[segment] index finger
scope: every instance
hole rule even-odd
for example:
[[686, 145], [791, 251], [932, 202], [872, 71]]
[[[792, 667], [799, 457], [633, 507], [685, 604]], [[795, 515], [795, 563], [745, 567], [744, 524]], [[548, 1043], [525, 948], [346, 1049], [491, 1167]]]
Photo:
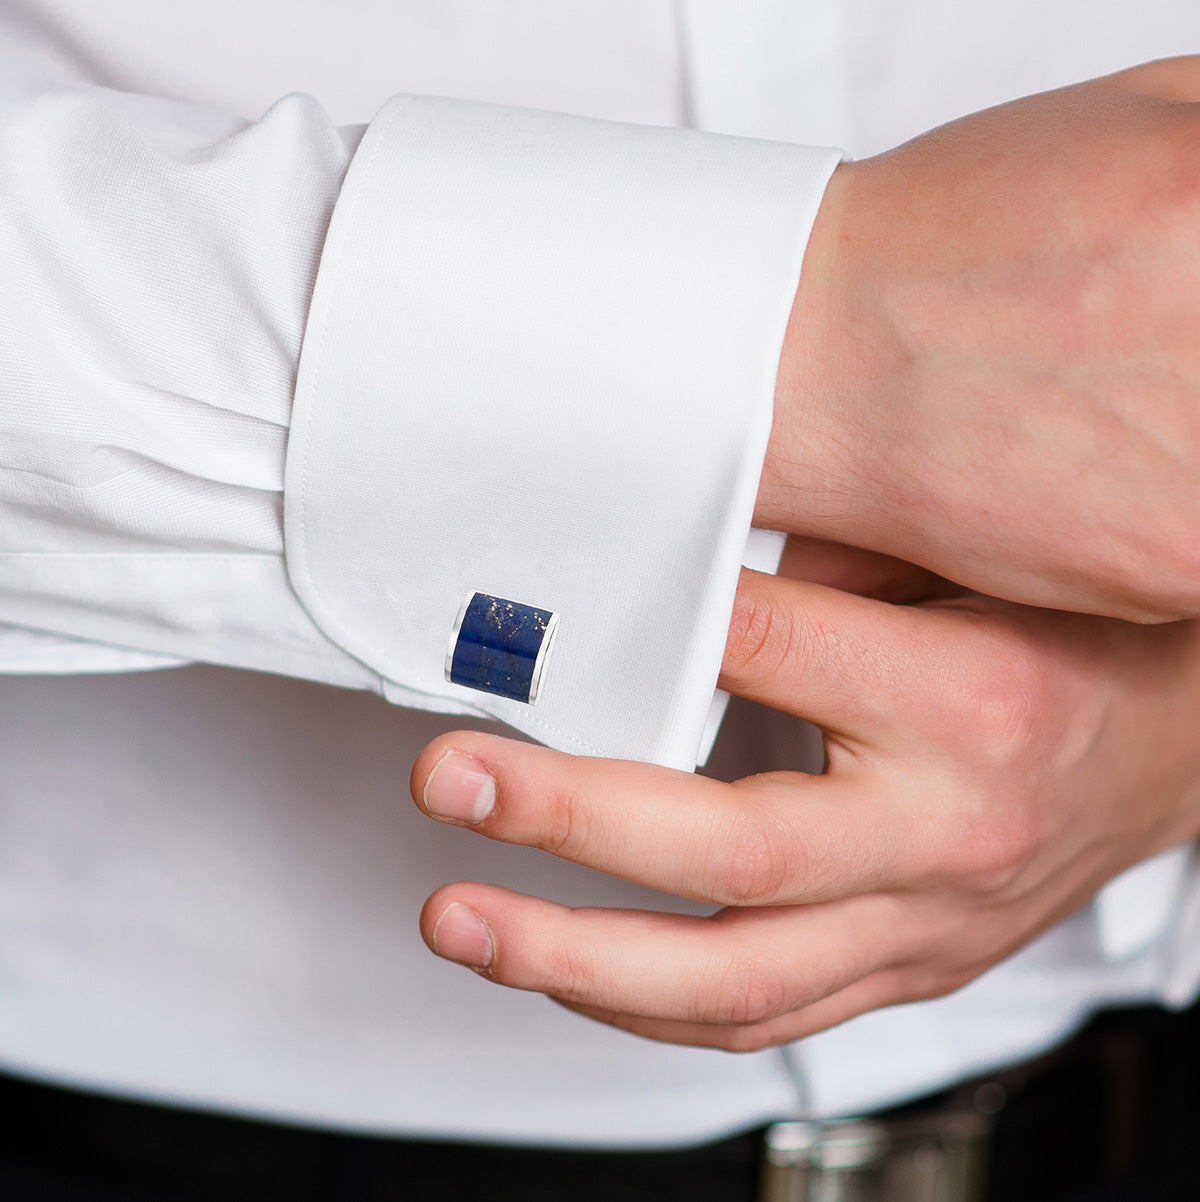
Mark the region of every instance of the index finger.
[[743, 569], [740, 576], [720, 677], [721, 688], [797, 716], [838, 735], [875, 742], [907, 720], [913, 687], [913, 663], [922, 656], [922, 645], [929, 633], [915, 618], [928, 614], [819, 585]]

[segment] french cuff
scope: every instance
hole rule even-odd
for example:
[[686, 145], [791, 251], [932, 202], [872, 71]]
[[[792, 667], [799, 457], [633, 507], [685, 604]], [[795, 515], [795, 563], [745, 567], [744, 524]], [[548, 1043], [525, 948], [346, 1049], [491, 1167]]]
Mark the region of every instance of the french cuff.
[[771, 420], [775, 376], [806, 241], [838, 152], [432, 98], [391, 99], [368, 129], [349, 170], [326, 238], [300, 362], [285, 485], [285, 549], [293, 587], [323, 632], [383, 678], [387, 696], [406, 703], [490, 715], [557, 749], [693, 768], [712, 699]]

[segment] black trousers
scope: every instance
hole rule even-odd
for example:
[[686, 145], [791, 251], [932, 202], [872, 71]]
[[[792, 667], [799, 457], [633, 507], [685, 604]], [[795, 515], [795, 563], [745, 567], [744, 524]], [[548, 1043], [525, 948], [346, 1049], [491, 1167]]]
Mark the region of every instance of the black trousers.
[[[487, 1202], [754, 1202], [762, 1132], [752, 1132], [694, 1149], [630, 1153], [550, 1150], [355, 1137], [128, 1102], [0, 1076], [0, 1202], [368, 1202], [456, 1200]], [[989, 1202], [1197, 1202], [1200, 1198], [1200, 1009], [1176, 1015], [1146, 1008], [1103, 1015], [1058, 1052], [1000, 1076], [1009, 1100], [998, 1115], [990, 1168]], [[905, 1106], [899, 1113], [946, 1104], [949, 1094]], [[968, 1100], [979, 1083], [969, 1083], [952, 1093]]]

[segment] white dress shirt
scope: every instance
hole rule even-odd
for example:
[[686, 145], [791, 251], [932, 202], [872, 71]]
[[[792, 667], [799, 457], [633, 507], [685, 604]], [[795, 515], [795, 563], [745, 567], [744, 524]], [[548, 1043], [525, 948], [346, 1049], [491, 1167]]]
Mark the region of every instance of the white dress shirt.
[[[1019, 20], [1033, 4], [947, 9], [941, 4], [708, 2], [330, 3], [0, 2], [0, 614], [0, 988], [0, 1059], [16, 1069], [120, 1092], [352, 1128], [545, 1142], [652, 1143], [701, 1138], [784, 1114], [865, 1109], [1034, 1052], [1105, 1001], [1191, 998], [1196, 980], [1184, 851], [1161, 857], [1110, 886], [1099, 902], [951, 999], [874, 1014], [806, 1042], [796, 1066], [775, 1051], [741, 1058], [640, 1042], [432, 959], [415, 934], [419, 900], [445, 879], [479, 876], [575, 903], [678, 906], [626, 883], [430, 824], [405, 802], [408, 763], [446, 722], [416, 709], [498, 718], [554, 746], [692, 766], [703, 734], [769, 422], [775, 365], [806, 237], [839, 146], [864, 154], [976, 105], [1198, 45], [1200, 15], [1178, 0], [1095, 14], [1081, 0], [1059, 3], [1032, 52]], [[555, 610], [562, 621], [537, 707], [446, 684], [442, 669], [456, 608], [473, 588]], [[662, 128], [685, 124], [796, 143], [759, 143]]]

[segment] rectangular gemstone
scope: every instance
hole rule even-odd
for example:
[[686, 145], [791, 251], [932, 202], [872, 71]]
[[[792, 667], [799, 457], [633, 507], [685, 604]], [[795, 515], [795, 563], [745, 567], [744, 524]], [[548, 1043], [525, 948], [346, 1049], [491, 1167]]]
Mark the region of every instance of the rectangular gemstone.
[[535, 705], [546, 661], [559, 616], [551, 611], [475, 591], [464, 602], [456, 623], [447, 660], [446, 677], [451, 682], [481, 691]]

